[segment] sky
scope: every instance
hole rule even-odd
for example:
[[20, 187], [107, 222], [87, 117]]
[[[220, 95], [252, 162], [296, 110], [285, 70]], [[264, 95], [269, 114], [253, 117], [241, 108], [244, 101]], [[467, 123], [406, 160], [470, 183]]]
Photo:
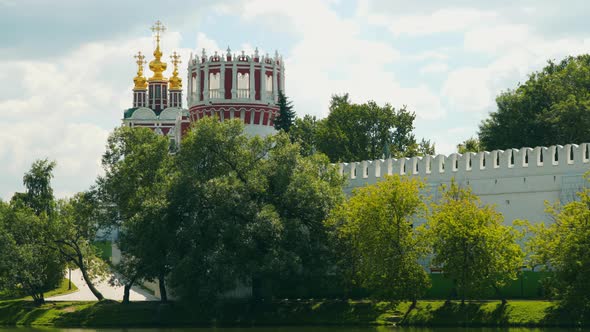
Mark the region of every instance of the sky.
[[516, 88], [533, 71], [541, 69], [547, 61], [590, 52], [590, 31], [587, 19], [590, 3], [586, 0], [497, 0], [493, 1], [439, 0], [217, 0], [143, 1], [0, 0], [0, 155], [0, 199], [8, 200], [14, 193], [23, 190], [22, 177], [35, 159], [48, 158], [57, 162], [53, 184], [56, 196], [64, 197], [89, 188], [101, 172], [100, 160], [109, 133], [120, 124], [124, 109], [131, 107], [133, 79], [136, 70], [133, 55], [140, 51], [151, 61], [154, 42], [149, 28], [159, 19], [168, 28], [161, 40], [165, 59], [174, 51], [182, 55], [181, 77], [186, 77], [186, 63], [191, 52], [199, 55], [203, 47], [210, 54], [230, 47], [232, 51], [251, 53], [256, 46], [264, 53], [279, 52], [285, 58], [286, 93], [292, 100], [298, 115], [326, 116], [331, 95], [349, 93], [353, 102], [375, 101], [409, 109], [417, 114], [415, 136], [432, 140], [438, 153], [454, 153], [459, 142], [476, 135], [479, 123], [495, 108], [495, 97], [503, 91]]

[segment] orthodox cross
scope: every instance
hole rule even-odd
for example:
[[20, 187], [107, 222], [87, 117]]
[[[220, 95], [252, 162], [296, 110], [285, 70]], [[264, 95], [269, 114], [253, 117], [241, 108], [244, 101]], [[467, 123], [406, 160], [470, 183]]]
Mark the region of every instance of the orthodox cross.
[[166, 31], [166, 27], [158, 20], [151, 28], [152, 32], [154, 32], [156, 39], [157, 42], [161, 41], [160, 40], [160, 36], [162, 32]]
[[169, 57], [172, 59], [172, 63], [175, 67], [176, 68], [178, 64], [182, 63], [181, 62], [180, 57], [176, 52], [172, 52], [174, 53]]

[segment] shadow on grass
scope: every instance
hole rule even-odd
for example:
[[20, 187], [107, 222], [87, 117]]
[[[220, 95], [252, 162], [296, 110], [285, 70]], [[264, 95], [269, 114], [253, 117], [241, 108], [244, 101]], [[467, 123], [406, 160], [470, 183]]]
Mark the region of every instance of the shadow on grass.
[[546, 326], [554, 326], [573, 327], [590, 326], [590, 308], [585, 307], [570, 305], [563, 303], [559, 303], [545, 310], [545, 316], [542, 322]]
[[430, 302], [424, 303], [419, 303], [417, 309], [407, 315], [405, 320], [401, 323], [404, 325], [429, 326], [509, 326], [509, 306], [500, 303], [478, 302], [468, 302], [463, 304], [452, 302], [444, 302], [444, 304]]

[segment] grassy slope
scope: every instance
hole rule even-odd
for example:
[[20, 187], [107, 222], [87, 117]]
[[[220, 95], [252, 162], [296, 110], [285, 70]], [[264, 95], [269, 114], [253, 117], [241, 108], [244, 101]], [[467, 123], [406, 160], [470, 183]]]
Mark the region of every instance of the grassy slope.
[[231, 302], [201, 310], [191, 306], [174, 303], [162, 305], [156, 302], [140, 302], [123, 305], [115, 301], [91, 302], [68, 302], [50, 303], [37, 307], [27, 300], [0, 301], [0, 325], [89, 326], [145, 327], [150, 326], [216, 326], [311, 325], [387, 325], [396, 323], [405, 325], [446, 326], [566, 326], [577, 325], [576, 321], [568, 317], [566, 313], [558, 311], [554, 303], [546, 301], [511, 301], [504, 307], [497, 301], [475, 302], [462, 306], [458, 303], [445, 304], [441, 301], [423, 301], [402, 320], [409, 303], [394, 305], [384, 302], [377, 303], [366, 301], [292, 301], [259, 303]]
[[[72, 283], [72, 290], [68, 289], [69, 285], [69, 280], [65, 278], [61, 280], [60, 285], [55, 289], [51, 291], [45, 293], [44, 296], [46, 298], [52, 297], [60, 295], [65, 295], [77, 291], [78, 289], [74, 283]], [[14, 296], [9, 293], [0, 291], [0, 300], [6, 300], [11, 299], [20, 298], [20, 296]], [[24, 300], [31, 300], [31, 297], [25, 297]]]

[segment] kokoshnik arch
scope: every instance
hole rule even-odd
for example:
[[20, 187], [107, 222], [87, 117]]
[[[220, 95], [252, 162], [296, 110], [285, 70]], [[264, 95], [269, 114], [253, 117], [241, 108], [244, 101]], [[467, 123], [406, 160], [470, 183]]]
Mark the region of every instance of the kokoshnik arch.
[[[163, 74], [168, 65], [162, 61], [163, 54], [160, 48], [160, 37], [165, 28], [159, 21], [152, 28], [157, 44], [148, 68], [155, 74], [147, 80], [143, 75], [144, 57], [140, 52], [135, 56], [138, 69], [133, 90], [133, 106], [124, 112], [123, 125], [149, 127], [159, 134], [168, 136], [173, 142], [178, 143], [191, 124], [207, 116], [215, 116], [222, 121], [229, 119], [241, 119], [244, 123], [246, 132], [251, 135], [267, 135], [275, 133], [273, 122], [279, 111], [277, 104], [279, 90], [285, 92], [285, 70], [282, 56], [277, 53], [273, 56], [259, 54], [257, 48], [254, 54], [233, 54], [228, 46], [226, 54], [220, 55], [216, 52], [209, 57], [203, 49], [201, 56], [188, 59], [187, 95], [188, 109], [182, 108], [182, 80], [178, 75], [179, 56], [174, 52], [170, 58], [173, 65], [172, 75], [168, 80]], [[348, 181], [344, 191], [349, 194], [353, 188], [375, 183], [387, 175], [396, 174], [423, 178], [426, 183], [426, 189], [434, 200], [438, 198], [440, 185], [449, 184], [453, 178], [460, 186], [470, 186], [483, 203], [494, 204], [508, 224], [517, 219], [525, 219], [534, 222], [548, 222], [549, 218], [545, 213], [545, 202], [567, 202], [575, 199], [576, 193], [587, 185], [582, 175], [590, 169], [590, 143], [559, 146], [514, 149], [486, 152], [430, 156], [342, 163], [337, 166]]]

